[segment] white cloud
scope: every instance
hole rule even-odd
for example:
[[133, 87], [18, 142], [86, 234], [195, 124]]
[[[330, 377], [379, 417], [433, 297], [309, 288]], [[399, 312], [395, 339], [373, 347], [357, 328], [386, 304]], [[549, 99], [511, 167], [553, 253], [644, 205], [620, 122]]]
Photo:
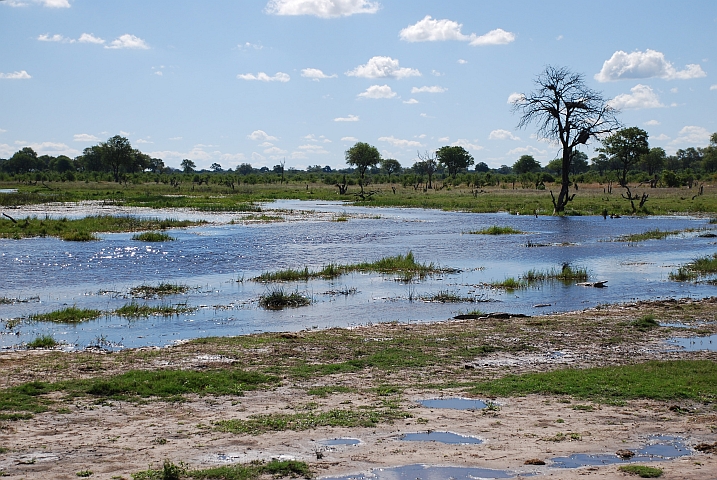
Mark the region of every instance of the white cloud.
[[560, 36], [559, 34], [556, 38], [557, 41], [561, 41], [564, 37], [562, 34]]
[[255, 162], [261, 164], [266, 160], [266, 157], [256, 152], [253, 152], [252, 155], [252, 162]]
[[411, 91], [412, 94], [419, 93], [442, 93], [446, 91], [447, 91], [447, 89], [439, 86], [425, 86], [421, 87], [413, 87]]
[[246, 157], [243, 153], [238, 153], [234, 154], [224, 153], [226, 154], [221, 154], [220, 159], [221, 161], [226, 162], [232, 162], [236, 165], [240, 162], [244, 161]]
[[143, 139], [139, 139], [135, 142], [138, 144], [152, 144], [155, 143], [149, 140]]
[[271, 154], [276, 155], [285, 154], [288, 152], [287, 151], [275, 146], [268, 148], [263, 151], [266, 154]]
[[453, 142], [452, 146], [460, 146], [468, 150], [480, 150], [484, 149], [484, 147], [477, 144], [475, 144], [470, 141], [466, 139], [459, 139], [454, 142]]
[[350, 136], [346, 136], [341, 138], [341, 141], [350, 142], [358, 142], [359, 140], [358, 138]]
[[507, 155], [522, 155], [526, 154], [531, 155], [544, 155], [548, 152], [545, 150], [541, 150], [535, 147], [531, 146], [524, 147], [519, 147], [511, 150], [507, 152]]
[[346, 76], [353, 76], [367, 78], [395, 78], [400, 79], [412, 76], [422, 76], [419, 70], [405, 67], [403, 68], [399, 67], [399, 61], [390, 57], [380, 56], [373, 56], [365, 65], [361, 65], [350, 71], [346, 72]]
[[163, 76], [163, 72], [160, 70], [153, 72], [153, 74], [159, 76]]
[[246, 137], [252, 140], [261, 142], [274, 141], [278, 140], [278, 138], [267, 134], [267, 133], [262, 130], [256, 130]]
[[63, 143], [49, 142], [33, 143], [29, 143], [21, 141], [16, 141], [15, 143], [24, 147], [30, 147], [38, 153], [38, 155], [51, 155], [55, 156], [60, 155], [66, 155], [72, 157], [79, 155], [81, 151], [74, 149]]
[[511, 94], [510, 94], [506, 103], [513, 104], [521, 103], [525, 98], [524, 94], [515, 92]]
[[439, 20], [433, 19], [430, 15], [426, 15], [422, 20], [401, 30], [399, 34], [401, 40], [412, 42], [437, 41], [444, 41], [451, 40], [466, 41], [471, 38], [461, 32], [462, 24], [446, 19]]
[[712, 85], [710, 86], [710, 90], [717, 90], [717, 84]]
[[97, 37], [90, 33], [83, 33], [78, 40], [78, 42], [83, 43], [104, 44], [105, 40], [101, 38]]
[[301, 77], [309, 78], [315, 81], [318, 81], [322, 79], [337, 78], [337, 74], [328, 75], [324, 74], [323, 70], [311, 68], [302, 69]]
[[390, 86], [386, 85], [381, 86], [377, 85], [369, 86], [366, 91], [357, 96], [374, 99], [389, 99], [395, 97], [397, 94], [393, 92]]
[[649, 126], [656, 126], [661, 124], [662, 123], [657, 120], [653, 120], [655, 119], [651, 120], [650, 120], [644, 123], [644, 125]]
[[272, 77], [263, 72], [259, 72], [257, 75], [251, 74], [241, 74], [237, 75], [238, 80], [239, 79], [251, 81], [259, 81], [270, 82], [274, 81], [283, 82], [287, 82], [290, 80], [290, 76], [287, 74], [282, 72], [278, 72]]
[[242, 45], [242, 44], [237, 45], [238, 50], [239, 49], [250, 49], [259, 50], [263, 49], [263, 46], [259, 44], [253, 44], [249, 42], [246, 42], [246, 43]]
[[647, 85], [638, 84], [630, 90], [631, 94], [620, 94], [608, 102], [610, 106], [618, 110], [627, 109], [656, 108], [664, 106], [660, 101], [656, 93]]
[[73, 137], [73, 141], [78, 142], [95, 142], [99, 141], [99, 138], [94, 135], [88, 134], [75, 134]]
[[432, 75], [439, 77], [445, 75], [439, 71], [438, 71], [434, 69], [431, 73], [432, 73]]
[[663, 53], [649, 49], [644, 52], [638, 51], [629, 54], [623, 51], [616, 51], [609, 60], [605, 61], [601, 70], [593, 77], [600, 82], [606, 82], [624, 79], [639, 79], [656, 77], [668, 80], [700, 78], [707, 75], [698, 64], [688, 64], [684, 70], [679, 71], [669, 62], [665, 58]]
[[11, 146], [7, 144], [0, 144], [0, 157], [11, 157], [17, 150], [16, 148]]
[[265, 13], [276, 15], [310, 15], [322, 18], [332, 18], [362, 13], [376, 13], [380, 7], [379, 3], [366, 0], [270, 0], [266, 6]]
[[418, 104], [419, 102], [419, 101], [413, 98], [408, 99], [410, 100], [403, 101], [404, 104]]
[[468, 62], [467, 60], [463, 59], [458, 59], [457, 62], [459, 64], [467, 64]]
[[259, 147], [263, 147], [265, 148], [273, 146], [274, 144], [270, 142], [265, 142], [267, 141], [263, 142], [258, 145]]
[[7, 130], [0, 128], [0, 133], [6, 133], [7, 131]]
[[407, 148], [412, 147], [421, 147], [423, 146], [420, 142], [411, 140], [399, 139], [392, 136], [386, 136], [378, 138], [378, 141], [381, 141], [389, 143], [394, 146], [399, 147]]
[[677, 87], [673, 88], [671, 88], [670, 91], [672, 93], [678, 93], [678, 91], [679, 91]]
[[314, 144], [305, 144], [307, 145], [302, 145], [298, 147], [298, 149], [308, 153], [315, 154], [327, 154], [329, 153], [323, 146]]
[[144, 40], [134, 35], [128, 34], [124, 34], [114, 40], [107, 46], [104, 48], [111, 49], [149, 49], [149, 47]]
[[440, 142], [448, 142], [450, 141], [450, 137], [442, 137], [437, 140]]
[[74, 42], [74, 40], [67, 38], [60, 34], [55, 34], [51, 36], [48, 34], [40, 34], [37, 39], [38, 41], [49, 42], [53, 42], [70, 43]]
[[303, 138], [312, 142], [332, 143], [331, 140], [330, 140], [323, 135], [321, 135], [317, 138], [314, 134], [309, 134]]
[[70, 8], [71, 6], [68, 0], [40, 0], [42, 4], [46, 7], [55, 8]]
[[335, 123], [336, 122], [355, 122], [359, 121], [359, 116], [358, 116], [350, 114], [346, 117], [340, 117], [334, 118]]
[[16, 71], [11, 73], [0, 73], [0, 79], [11, 79], [15, 80], [20, 79], [28, 79], [33, 78], [24, 70], [20, 71]]
[[521, 139], [510, 132], [510, 131], [502, 129], [497, 129], [490, 132], [489, 137], [490, 140], [514, 140], [516, 141]]
[[685, 126], [680, 131], [677, 138], [670, 143], [675, 144], [688, 144], [691, 146], [706, 146], [709, 142], [711, 134], [707, 129], [697, 126]]
[[471, 37], [470, 46], [502, 45], [512, 43], [516, 38], [514, 33], [498, 28], [491, 31], [481, 36], [472, 35]]

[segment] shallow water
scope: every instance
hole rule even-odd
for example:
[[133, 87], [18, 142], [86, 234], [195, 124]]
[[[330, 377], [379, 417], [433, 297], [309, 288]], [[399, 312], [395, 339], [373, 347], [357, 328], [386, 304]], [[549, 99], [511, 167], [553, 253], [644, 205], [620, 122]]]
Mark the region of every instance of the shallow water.
[[437, 398], [431, 399], [418, 400], [418, 403], [427, 408], [444, 409], [469, 410], [477, 410], [486, 408], [487, 404], [481, 400], [462, 398]]
[[[183, 210], [164, 211], [89, 205], [80, 206], [30, 207], [14, 211], [15, 218], [28, 214], [75, 217], [106, 213], [182, 219], [204, 218], [218, 223], [170, 232], [178, 241], [156, 244], [133, 241], [129, 233], [100, 235], [102, 241], [78, 243], [49, 238], [0, 241], [0, 298], [39, 300], [0, 306], [0, 319], [12, 319], [72, 306], [112, 311], [129, 302], [128, 291], [133, 286], [170, 282], [191, 286], [189, 293], [151, 300], [150, 304], [172, 303], [198, 307], [195, 312], [174, 317], [128, 320], [112, 315], [75, 326], [38, 324], [26, 321], [0, 335], [0, 347], [12, 348], [47, 332], [74, 349], [100, 344], [115, 348], [170, 344], [178, 340], [207, 336], [351, 326], [387, 321], [424, 322], [444, 320], [472, 310], [534, 314], [582, 309], [602, 304], [647, 299], [712, 296], [717, 289], [712, 285], [672, 282], [666, 277], [679, 265], [716, 251], [713, 239], [697, 237], [698, 232], [635, 244], [613, 241], [617, 236], [655, 229], [711, 228], [706, 219], [666, 217], [606, 219], [599, 217], [534, 217], [503, 214], [476, 214], [414, 209], [352, 207], [341, 203], [281, 201], [268, 206], [284, 210], [290, 221], [270, 224], [227, 223], [242, 218], [240, 214], [206, 214]], [[331, 281], [321, 280], [284, 284], [286, 291], [297, 290], [313, 298], [312, 306], [275, 312], [260, 310], [257, 299], [270, 287], [248, 280], [264, 271], [308, 267], [315, 270], [329, 263], [355, 263], [400, 254], [412, 250], [419, 261], [461, 269], [460, 273], [435, 276], [420, 282], [405, 284], [388, 275], [353, 273]], [[559, 269], [565, 263], [590, 270], [592, 280], [607, 280], [608, 288], [598, 289], [557, 282], [510, 292], [489, 288], [486, 283], [519, 276], [529, 269]], [[529, 233], [521, 235], [484, 236], [465, 233], [494, 225], [509, 226]], [[476, 302], [438, 304], [419, 300], [444, 290]], [[330, 218], [347, 213], [349, 222], [332, 222]], [[539, 243], [551, 246], [528, 247]]]
[[437, 443], [452, 444], [480, 444], [484, 441], [475, 437], [465, 436], [451, 432], [429, 431], [427, 432], [409, 433], [403, 434], [397, 437], [397, 440], [404, 441], [439, 442]]
[[683, 439], [677, 437], [657, 435], [648, 438], [648, 444], [642, 448], [634, 450], [635, 456], [628, 459], [623, 459], [614, 454], [577, 454], [566, 457], [557, 457], [552, 459], [552, 466], [559, 468], [577, 468], [583, 466], [604, 465], [622, 463], [635, 463], [655, 461], [668, 460], [685, 456], [690, 455], [691, 451], [684, 443]]
[[711, 335], [709, 336], [678, 338], [677, 337], [669, 339], [667, 343], [678, 347], [684, 351], [717, 351], [717, 335]]
[[326, 446], [355, 446], [360, 444], [360, 440], [355, 438], [335, 438], [331, 439], [321, 440], [317, 442], [321, 445]]
[[439, 466], [430, 466], [417, 464], [390, 468], [378, 468], [374, 469], [369, 473], [362, 473], [338, 477], [322, 477], [322, 480], [412, 480], [420, 479], [427, 480], [443, 480], [450, 479], [461, 480], [492, 479], [513, 478], [515, 475], [507, 471], [482, 468]]

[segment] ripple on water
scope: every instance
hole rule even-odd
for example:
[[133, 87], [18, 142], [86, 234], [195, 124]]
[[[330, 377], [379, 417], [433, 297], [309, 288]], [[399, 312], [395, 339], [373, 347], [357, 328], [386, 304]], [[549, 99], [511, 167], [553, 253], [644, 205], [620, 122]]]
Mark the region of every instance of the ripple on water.
[[418, 403], [427, 408], [446, 409], [469, 410], [478, 410], [486, 408], [487, 404], [481, 400], [464, 398], [437, 398], [433, 399], [428, 399], [418, 400]]

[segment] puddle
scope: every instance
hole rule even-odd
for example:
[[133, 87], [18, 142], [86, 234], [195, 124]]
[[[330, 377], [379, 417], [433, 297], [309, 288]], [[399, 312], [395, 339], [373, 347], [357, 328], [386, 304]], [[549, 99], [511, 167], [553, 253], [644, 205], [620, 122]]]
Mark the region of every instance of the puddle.
[[19, 191], [16, 189], [0, 189], [0, 194], [9, 194], [16, 193]]
[[468, 410], [478, 410], [486, 408], [487, 404], [481, 400], [462, 398], [438, 398], [432, 399], [418, 400], [418, 403], [427, 408], [445, 409]]
[[684, 323], [674, 322], [660, 322], [659, 325], [661, 327], [682, 328], [688, 329], [692, 328], [696, 328], [694, 326], [685, 324]]
[[443, 479], [464, 480], [513, 478], [515, 475], [505, 470], [497, 470], [482, 468], [459, 467], [443, 466], [430, 466], [417, 464], [398, 467], [374, 469], [367, 473], [354, 474], [338, 477], [323, 477], [322, 480], [403, 480], [430, 479]]
[[679, 437], [663, 436], [657, 436], [649, 437], [647, 445], [640, 449], [632, 450], [635, 454], [632, 458], [624, 459], [614, 453], [606, 454], [577, 454], [566, 457], [557, 457], [552, 459], [553, 464], [551, 466], [559, 468], [576, 468], [584, 466], [591, 466], [624, 463], [644, 462], [668, 460], [692, 454], [690, 450]]
[[360, 444], [360, 440], [355, 438], [336, 438], [332, 439], [320, 440], [317, 443], [324, 446], [355, 446]]
[[684, 351], [717, 351], [717, 334], [702, 337], [672, 338], [666, 341], [669, 344], [679, 347]]
[[427, 431], [429, 432], [411, 433], [403, 434], [397, 437], [397, 440], [404, 441], [424, 441], [437, 442], [447, 444], [480, 444], [484, 441], [475, 437], [465, 436], [451, 432], [445, 432]]

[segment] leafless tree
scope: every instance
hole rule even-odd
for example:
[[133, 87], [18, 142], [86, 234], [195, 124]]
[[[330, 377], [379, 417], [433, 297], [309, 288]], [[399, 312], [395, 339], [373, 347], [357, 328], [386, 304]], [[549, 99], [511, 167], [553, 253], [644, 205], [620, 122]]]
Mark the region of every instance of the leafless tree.
[[557, 199], [550, 191], [555, 213], [563, 212], [567, 203], [575, 197], [569, 194], [569, 178], [573, 149], [582, 144], [586, 144], [592, 138], [599, 138], [614, 132], [621, 126], [616, 117], [618, 111], [611, 107], [601, 94], [587, 87], [581, 74], [575, 73], [566, 68], [548, 66], [535, 80], [536, 90], [528, 94], [522, 94], [513, 101], [513, 111], [522, 115], [517, 127], [522, 128], [532, 123], [537, 124], [539, 137], [552, 141], [559, 142], [562, 150], [562, 187]]

